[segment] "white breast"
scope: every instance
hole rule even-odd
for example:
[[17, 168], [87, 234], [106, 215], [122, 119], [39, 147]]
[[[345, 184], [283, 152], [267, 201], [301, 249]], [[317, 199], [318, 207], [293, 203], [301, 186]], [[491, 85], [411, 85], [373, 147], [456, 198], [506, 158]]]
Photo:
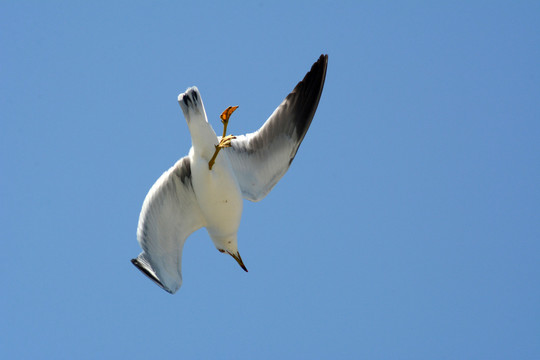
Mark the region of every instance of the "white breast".
[[193, 187], [201, 210], [206, 221], [206, 227], [211, 237], [215, 240], [233, 237], [236, 241], [236, 235], [240, 222], [243, 206], [243, 202], [241, 192], [228, 158], [224, 152], [220, 152], [217, 157], [216, 162], [210, 171], [208, 167], [208, 159], [192, 154], [192, 167]]

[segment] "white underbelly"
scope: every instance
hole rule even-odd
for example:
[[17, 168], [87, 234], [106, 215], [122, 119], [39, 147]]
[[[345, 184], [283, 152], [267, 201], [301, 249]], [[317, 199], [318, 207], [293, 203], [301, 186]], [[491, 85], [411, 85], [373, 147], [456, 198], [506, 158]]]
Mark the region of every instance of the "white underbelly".
[[208, 160], [197, 156], [193, 156], [192, 161], [192, 184], [202, 213], [206, 221], [206, 227], [209, 232], [219, 236], [224, 236], [235, 235], [239, 228], [243, 205], [242, 196], [238, 184], [226, 155], [223, 152], [219, 153], [211, 172], [208, 168]]

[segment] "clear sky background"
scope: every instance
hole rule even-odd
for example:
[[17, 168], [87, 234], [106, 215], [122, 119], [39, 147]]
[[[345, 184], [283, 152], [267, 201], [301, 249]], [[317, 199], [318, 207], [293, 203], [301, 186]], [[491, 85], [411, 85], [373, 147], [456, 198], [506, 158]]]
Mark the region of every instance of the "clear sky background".
[[[0, 357], [4, 359], [149, 359], [540, 359], [540, 6], [538, 1], [364, 2], [303, 1], [183, 2], [93, 1], [1, 1], [0, 6], [0, 152], [1, 286]], [[231, 257], [218, 253], [204, 229], [189, 237], [183, 253], [183, 286], [173, 297], [153, 284], [129, 263], [140, 251], [135, 234], [142, 201], [154, 181], [190, 149], [190, 134], [176, 99], [188, 86], [199, 86], [213, 128], [222, 131], [218, 116], [228, 105], [240, 105], [228, 128], [234, 135], [256, 130], [303, 76], [322, 52], [330, 54], [326, 83], [316, 116], [289, 172], [262, 203], [245, 203], [238, 245], [249, 273], [244, 273]]]

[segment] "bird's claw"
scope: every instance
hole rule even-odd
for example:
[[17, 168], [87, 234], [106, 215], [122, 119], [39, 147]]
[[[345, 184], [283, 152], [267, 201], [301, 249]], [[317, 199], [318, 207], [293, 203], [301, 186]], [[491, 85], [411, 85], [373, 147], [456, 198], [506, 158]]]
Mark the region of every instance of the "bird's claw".
[[224, 110], [220, 116], [221, 119], [223, 124], [226, 126], [227, 122], [228, 124], [229, 119], [232, 114], [238, 107], [239, 106], [229, 106], [228, 108]]
[[232, 135], [228, 135], [226, 136], [220, 140], [220, 142], [216, 147], [222, 148], [231, 147], [231, 141], [234, 139], [236, 139], [236, 136]]
[[211, 170], [217, 156], [219, 152], [222, 148], [231, 147], [231, 141], [236, 138], [236, 136], [230, 135], [226, 135], [227, 126], [231, 115], [239, 106], [230, 106], [223, 111], [220, 117], [224, 126], [222, 139], [220, 141], [218, 145], [215, 145], [215, 152], [209, 162], [209, 170]]

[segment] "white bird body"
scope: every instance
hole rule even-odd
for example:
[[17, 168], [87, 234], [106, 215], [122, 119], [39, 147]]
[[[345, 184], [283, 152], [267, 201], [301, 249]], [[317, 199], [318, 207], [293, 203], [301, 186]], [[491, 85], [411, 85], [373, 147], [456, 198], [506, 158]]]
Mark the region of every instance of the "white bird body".
[[220, 152], [211, 168], [209, 163], [220, 140], [208, 122], [201, 96], [197, 88], [193, 87], [178, 96], [178, 100], [187, 122], [192, 140], [192, 146], [187, 157], [182, 158], [156, 181], [145, 198], [139, 219], [137, 238], [143, 252], [132, 263], [159, 286], [170, 293], [175, 293], [182, 285], [181, 262], [183, 245], [190, 234], [202, 227], [206, 228], [214, 244], [219, 251], [228, 253], [247, 271], [239, 254], [237, 235], [243, 209], [243, 198], [253, 201], [258, 201], [265, 197], [286, 172], [295, 156], [314, 116], [323, 89], [328, 59], [327, 55], [322, 55], [304, 78], [286, 98], [257, 132], [239, 136]]
[[208, 171], [208, 161], [203, 158], [196, 158], [193, 164], [192, 171], [194, 190], [205, 221], [205, 226], [217, 249], [237, 253], [237, 235], [243, 208], [243, 199], [237, 182], [226, 154], [222, 154], [222, 158], [213, 167], [212, 172]]
[[[188, 89], [185, 93], [180, 95], [178, 99], [188, 123], [192, 137], [200, 141], [194, 142], [189, 154], [191, 169], [193, 189], [204, 220], [204, 225], [218, 250], [237, 254], [237, 235], [243, 207], [243, 201], [241, 191], [227, 154], [223, 152], [216, 159], [211, 171], [208, 164], [219, 141], [214, 131], [208, 122], [202, 101], [196, 87]], [[184, 96], [191, 96], [200, 100], [194, 100], [194, 107], [187, 107], [183, 101]]]

